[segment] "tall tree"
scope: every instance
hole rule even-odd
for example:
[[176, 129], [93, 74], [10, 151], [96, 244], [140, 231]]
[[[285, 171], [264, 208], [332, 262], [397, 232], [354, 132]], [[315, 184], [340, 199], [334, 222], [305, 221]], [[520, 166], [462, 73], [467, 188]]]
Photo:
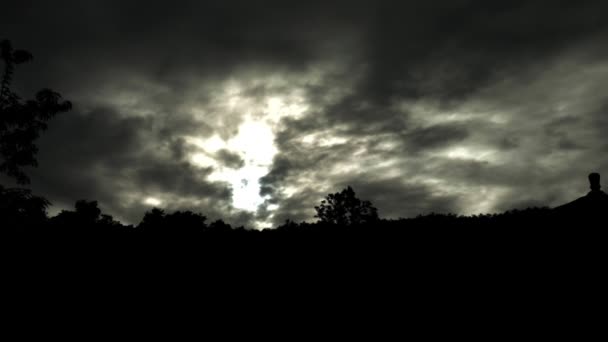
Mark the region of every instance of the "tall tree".
[[321, 222], [335, 224], [343, 226], [348, 226], [373, 222], [378, 220], [377, 208], [373, 207], [370, 201], [363, 201], [357, 198], [353, 189], [350, 186], [340, 192], [327, 195], [320, 205], [314, 207], [317, 213], [315, 217], [319, 218]]
[[16, 66], [33, 60], [32, 54], [27, 51], [13, 49], [9, 40], [2, 40], [0, 44], [0, 59], [4, 64], [0, 86], [0, 172], [16, 179], [19, 184], [28, 184], [30, 180], [22, 168], [29, 166], [37, 166], [36, 154], [39, 148], [34, 144], [41, 132], [47, 129], [47, 121], [59, 113], [69, 111], [73, 105], [68, 101], [63, 101], [60, 94], [49, 89], [43, 89], [38, 92], [34, 99], [23, 100], [10, 88], [13, 78]]

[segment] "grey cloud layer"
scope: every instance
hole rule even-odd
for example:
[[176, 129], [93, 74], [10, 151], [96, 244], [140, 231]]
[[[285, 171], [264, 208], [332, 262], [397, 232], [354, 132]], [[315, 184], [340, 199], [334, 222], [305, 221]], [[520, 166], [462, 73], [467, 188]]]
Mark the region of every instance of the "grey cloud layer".
[[[601, 157], [606, 148], [608, 98], [603, 90], [608, 86], [606, 2], [598, 1], [510, 1], [506, 4], [484, 1], [333, 1], [286, 2], [282, 1], [220, 1], [138, 5], [115, 1], [68, 1], [61, 4], [13, 2], [0, 15], [0, 33], [35, 54], [36, 62], [17, 72], [24, 92], [47, 85], [76, 103], [76, 111], [55, 120], [41, 141], [40, 168], [34, 172], [34, 190], [65, 206], [79, 198], [98, 198], [112, 214], [137, 222], [146, 208], [135, 197], [165, 194], [167, 202], [195, 208], [249, 224], [255, 215], [236, 211], [230, 205], [231, 190], [224, 184], [206, 179], [210, 172], [187, 163], [194, 148], [183, 140], [183, 136], [234, 136], [244, 116], [240, 109], [231, 111], [219, 101], [224, 95], [218, 85], [233, 78], [245, 86], [240, 93], [253, 99], [291, 90], [289, 86], [268, 84], [264, 75], [281, 75], [302, 92], [309, 106], [303, 118], [283, 118], [276, 127], [278, 153], [269, 173], [262, 180], [262, 194], [269, 196], [267, 204], [280, 204], [275, 212], [260, 208], [257, 219], [311, 219], [313, 206], [323, 195], [351, 184], [360, 195], [374, 201], [383, 216], [398, 217], [433, 211], [474, 212], [478, 210], [503, 210], [518, 206], [559, 204], [585, 191], [585, 174], [591, 170], [608, 171], [608, 162]], [[233, 151], [221, 150], [213, 156], [228, 168], [241, 168], [244, 159]], [[248, 105], [254, 111], [262, 105], [254, 101]]]

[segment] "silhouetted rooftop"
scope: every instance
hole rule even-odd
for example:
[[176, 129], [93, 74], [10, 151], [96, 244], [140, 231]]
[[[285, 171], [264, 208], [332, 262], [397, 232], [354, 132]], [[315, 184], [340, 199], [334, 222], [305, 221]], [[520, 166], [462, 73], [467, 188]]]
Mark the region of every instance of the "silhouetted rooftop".
[[591, 191], [586, 195], [576, 200], [556, 208], [558, 211], [571, 214], [592, 215], [596, 215], [603, 214], [608, 208], [608, 194], [601, 190], [600, 178], [600, 174], [596, 173], [589, 174], [590, 187]]

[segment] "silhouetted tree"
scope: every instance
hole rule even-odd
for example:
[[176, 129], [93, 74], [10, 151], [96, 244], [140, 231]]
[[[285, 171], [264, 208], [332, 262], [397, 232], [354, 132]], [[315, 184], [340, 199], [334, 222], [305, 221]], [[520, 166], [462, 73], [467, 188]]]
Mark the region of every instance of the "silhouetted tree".
[[165, 216], [166, 224], [168, 228], [185, 232], [201, 232], [207, 227], [205, 223], [207, 217], [206, 217], [200, 213], [194, 213], [190, 211], [177, 211], [173, 213]]
[[151, 210], [146, 212], [140, 224], [139, 223], [139, 228], [145, 231], [153, 231], [161, 229], [164, 223], [165, 215], [164, 210], [158, 208], [154, 208]]
[[377, 209], [368, 201], [363, 201], [357, 198], [353, 189], [350, 186], [340, 192], [327, 195], [320, 205], [315, 207], [317, 214], [315, 215], [321, 222], [334, 224], [342, 226], [348, 226], [373, 222], [378, 220], [378, 216]]
[[222, 220], [216, 220], [210, 224], [207, 230], [207, 231], [215, 233], [224, 233], [232, 231], [233, 229], [230, 225], [226, 223]]
[[139, 226], [140, 229], [149, 232], [161, 231], [165, 233], [196, 232], [201, 232], [207, 228], [205, 222], [207, 218], [203, 215], [199, 213], [194, 213], [190, 211], [177, 211], [167, 215], [162, 209], [154, 208], [150, 211], [146, 212]]
[[47, 127], [46, 122], [60, 112], [65, 112], [71, 109], [71, 103], [67, 101], [61, 101], [61, 95], [49, 89], [41, 89], [32, 100], [24, 101], [14, 92], [10, 88], [16, 66], [32, 60], [32, 54], [24, 50], [15, 50], [7, 39], [0, 43], [0, 59], [4, 64], [0, 86], [0, 172], [16, 179], [19, 184], [29, 184], [29, 178], [21, 169], [25, 166], [38, 166], [34, 155], [39, 151], [34, 142]]
[[93, 223], [97, 222], [101, 216], [101, 209], [98, 208], [98, 202], [94, 201], [78, 200], [75, 204], [76, 213], [79, 218], [84, 222], [88, 222]]
[[103, 214], [96, 201], [78, 200], [75, 204], [75, 211], [64, 210], [56, 216], [48, 220], [50, 228], [70, 233], [85, 234], [91, 232], [101, 233], [115, 231], [134, 231], [133, 226], [126, 226], [115, 220], [111, 215]]
[[[111, 215], [103, 214], [102, 214], [100, 218], [98, 220], [98, 224], [105, 228], [110, 228], [115, 229], [124, 228], [122, 224], [118, 221], [114, 220], [114, 219]], [[132, 227], [129, 228], [132, 229]]]
[[32, 195], [30, 191], [26, 189], [6, 188], [0, 185], [0, 221], [7, 225], [15, 227], [18, 226], [22, 227], [25, 226], [38, 225], [44, 223], [47, 219], [47, 209], [50, 204], [45, 198]]
[[99, 202], [95, 201], [78, 200], [75, 204], [75, 211], [68, 211], [64, 210], [56, 216], [52, 218], [51, 222], [55, 226], [59, 228], [72, 229], [80, 231], [84, 229], [93, 228], [101, 228], [107, 223], [113, 221], [112, 217], [107, 215], [102, 215], [101, 209], [97, 207]]

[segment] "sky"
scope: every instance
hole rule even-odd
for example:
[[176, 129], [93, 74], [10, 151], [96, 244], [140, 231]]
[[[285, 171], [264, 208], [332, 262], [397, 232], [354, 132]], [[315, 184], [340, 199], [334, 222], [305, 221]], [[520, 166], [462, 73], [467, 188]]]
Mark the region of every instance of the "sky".
[[594, 171], [608, 175], [608, 91], [608, 2], [543, 0], [497, 2], [476, 0], [426, 1], [148, 1], [22, 1], [3, 3], [0, 9], [0, 39], [10, 39], [15, 47], [31, 51], [35, 60], [18, 68], [13, 85], [23, 97], [31, 97], [39, 88], [50, 87], [75, 104], [72, 111], [55, 117], [39, 141], [38, 168], [28, 169], [33, 191], [54, 203], [51, 212], [71, 208], [77, 199], [97, 200], [103, 211], [124, 222], [136, 224], [151, 207], [199, 211], [209, 217], [252, 228], [274, 227], [286, 221], [314, 221], [314, 208], [324, 196], [351, 185], [360, 198], [372, 201], [384, 218], [411, 217], [432, 212], [466, 214], [490, 213], [533, 206], [557, 206], [588, 192], [587, 174]]

